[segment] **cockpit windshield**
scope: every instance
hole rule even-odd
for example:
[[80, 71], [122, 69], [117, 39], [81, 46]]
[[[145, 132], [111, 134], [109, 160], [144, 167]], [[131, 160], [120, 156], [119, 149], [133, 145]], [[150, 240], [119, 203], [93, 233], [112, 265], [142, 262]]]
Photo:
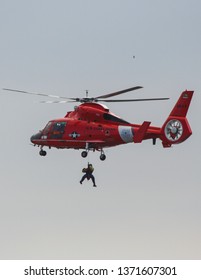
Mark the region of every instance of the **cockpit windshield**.
[[45, 135], [51, 138], [58, 139], [58, 138], [62, 138], [62, 134], [63, 135], [65, 131], [66, 123], [65, 121], [61, 121], [53, 122], [55, 121], [50, 121], [46, 126], [43, 131], [43, 135]]
[[47, 135], [49, 133], [52, 123], [53, 122], [49, 122], [45, 127], [43, 131], [43, 135]]

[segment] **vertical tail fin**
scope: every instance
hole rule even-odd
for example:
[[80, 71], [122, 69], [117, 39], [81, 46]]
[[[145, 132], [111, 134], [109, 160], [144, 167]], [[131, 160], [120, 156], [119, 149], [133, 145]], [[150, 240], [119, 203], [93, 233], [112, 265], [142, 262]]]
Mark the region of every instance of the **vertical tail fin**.
[[193, 91], [189, 91], [185, 90], [180, 96], [177, 102], [171, 112], [169, 116], [161, 129], [161, 137], [162, 143], [164, 147], [169, 147], [173, 144], [177, 144], [182, 142], [186, 140], [192, 133], [190, 126], [186, 117], [191, 101], [194, 92]]
[[178, 100], [170, 114], [170, 116], [179, 117], [186, 117], [186, 115], [188, 111], [193, 94], [193, 91], [187, 91], [187, 90], [183, 92]]

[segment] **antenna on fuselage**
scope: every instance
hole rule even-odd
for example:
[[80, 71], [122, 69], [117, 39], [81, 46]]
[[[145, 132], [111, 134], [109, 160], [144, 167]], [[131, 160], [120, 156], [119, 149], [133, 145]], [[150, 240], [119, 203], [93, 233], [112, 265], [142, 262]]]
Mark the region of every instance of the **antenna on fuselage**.
[[88, 98], [88, 90], [86, 90], [86, 98]]

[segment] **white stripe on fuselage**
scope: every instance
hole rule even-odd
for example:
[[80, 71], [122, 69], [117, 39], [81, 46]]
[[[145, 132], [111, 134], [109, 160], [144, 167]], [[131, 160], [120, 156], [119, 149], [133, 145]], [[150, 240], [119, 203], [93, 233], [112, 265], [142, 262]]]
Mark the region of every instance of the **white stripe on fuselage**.
[[133, 142], [133, 136], [134, 136], [132, 127], [126, 126], [118, 126], [118, 128], [119, 134], [122, 140], [127, 143], [132, 142]]

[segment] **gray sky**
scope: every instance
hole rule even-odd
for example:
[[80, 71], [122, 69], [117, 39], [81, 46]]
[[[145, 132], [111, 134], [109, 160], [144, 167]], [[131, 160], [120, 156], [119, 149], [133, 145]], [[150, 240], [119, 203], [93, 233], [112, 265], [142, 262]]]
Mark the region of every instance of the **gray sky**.
[[[156, 147], [149, 141], [138, 144], [129, 144], [106, 150], [107, 159], [104, 163], [99, 160], [99, 153], [90, 153], [87, 159], [81, 158], [80, 151], [51, 149], [46, 157], [40, 157], [37, 149], [29, 145], [30, 136], [45, 126], [50, 119], [62, 117], [74, 107], [70, 104], [57, 105], [39, 104], [40, 97], [11, 94], [1, 91], [0, 102], [1, 135], [0, 146], [0, 218], [1, 222], [0, 241], [0, 259], [201, 259], [201, 202], [200, 142], [201, 136], [199, 124], [200, 110], [201, 37], [200, 33], [201, 21], [201, 1], [171, 0], [167, 1], [151, 0], [72, 1], [32, 0], [0, 0], [0, 86], [72, 97], [83, 97], [87, 88], [91, 96], [107, 93], [129, 87], [140, 85], [145, 88], [133, 93], [127, 93], [124, 97], [148, 98], [153, 97], [170, 97], [170, 101], [161, 101], [153, 103], [112, 104], [109, 106], [112, 112], [133, 123], [141, 123], [145, 120], [152, 120], [152, 125], [161, 126], [184, 89], [195, 90], [188, 116], [193, 132], [192, 137], [182, 144], [164, 150], [159, 140]], [[80, 186], [81, 170], [90, 160], [94, 165], [98, 188], [92, 188], [91, 181]]]

